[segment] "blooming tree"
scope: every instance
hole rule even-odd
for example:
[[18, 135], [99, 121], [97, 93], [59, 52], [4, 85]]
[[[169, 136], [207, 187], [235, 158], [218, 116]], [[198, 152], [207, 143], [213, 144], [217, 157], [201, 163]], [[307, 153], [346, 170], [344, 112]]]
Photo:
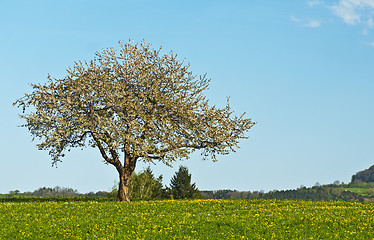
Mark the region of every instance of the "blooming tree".
[[98, 149], [105, 162], [114, 165], [119, 174], [119, 187], [117, 201], [129, 201], [128, 187], [129, 179], [138, 161], [152, 162], [160, 161], [168, 165], [181, 158], [187, 158], [192, 151], [200, 150], [203, 158], [216, 161], [216, 154], [227, 154], [237, 148], [240, 139], [247, 138], [244, 134], [255, 124], [252, 120], [244, 118], [244, 114], [239, 117], [233, 116], [228, 101], [226, 107], [222, 109], [208, 105], [208, 101], [202, 92], [208, 88], [209, 80], [204, 76], [194, 76], [184, 61], [178, 61], [175, 53], [161, 54], [159, 49], [152, 49], [150, 45], [143, 42], [135, 44], [131, 41], [125, 44], [120, 42], [118, 51], [111, 48], [96, 53], [96, 57], [88, 62], [75, 62], [74, 66], [68, 69], [66, 77], [57, 80], [49, 76], [46, 84], [32, 84], [33, 92], [16, 101], [14, 105], [23, 108], [23, 113], [19, 116], [27, 121], [24, 125], [34, 137], [39, 138], [38, 149], [49, 150], [53, 165], [57, 164], [71, 148], [91, 146]]

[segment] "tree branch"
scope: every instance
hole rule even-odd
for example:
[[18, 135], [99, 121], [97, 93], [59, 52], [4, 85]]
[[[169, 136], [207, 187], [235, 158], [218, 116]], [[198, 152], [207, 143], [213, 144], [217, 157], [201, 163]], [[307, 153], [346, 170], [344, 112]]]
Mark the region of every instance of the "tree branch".
[[116, 161], [115, 160], [108, 157], [105, 151], [105, 150], [99, 140], [91, 130], [90, 132], [91, 134], [96, 143], [96, 144], [98, 147], [102, 156], [105, 160], [106, 161], [109, 163], [110, 163], [114, 165], [116, 164]]
[[83, 140], [88, 133], [92, 133], [89, 131], [85, 131], [79, 138], [78, 140], [71, 141], [67, 140], [63, 140], [63, 142], [65, 142], [69, 144], [74, 144], [72, 145], [79, 144], [82, 140], [83, 142]]
[[[175, 150], [175, 149], [184, 148], [191, 148], [199, 150], [205, 148], [210, 147], [214, 147], [218, 145], [218, 143], [214, 142], [213, 143], [206, 141], [205, 141], [200, 144], [184, 144], [167, 148], [162, 149], [158, 151], [147, 152], [149, 153], [148, 157], [154, 159], [161, 159], [164, 157], [164, 153]], [[160, 154], [162, 154], [159, 156], [151, 156], [149, 155]]]

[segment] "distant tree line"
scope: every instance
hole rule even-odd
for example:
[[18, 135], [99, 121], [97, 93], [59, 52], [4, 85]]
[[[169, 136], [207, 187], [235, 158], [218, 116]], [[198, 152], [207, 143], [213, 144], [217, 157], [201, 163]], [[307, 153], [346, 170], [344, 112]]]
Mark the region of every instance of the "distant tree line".
[[206, 191], [201, 191], [202, 198], [211, 199], [277, 199], [300, 200], [329, 201], [359, 201], [374, 202], [374, 165], [367, 169], [359, 172], [352, 176], [352, 181], [348, 184], [341, 183], [339, 180], [335, 181], [331, 184], [322, 185], [317, 182], [314, 187], [306, 188], [304, 185], [297, 189], [287, 190], [274, 190], [267, 193], [255, 191], [254, 192], [230, 190]]
[[26, 192], [22, 193], [18, 190], [10, 191], [9, 194], [2, 194], [8, 197], [16, 197], [14, 196], [23, 197], [77, 197], [83, 195], [78, 193], [78, 191], [71, 188], [67, 188], [57, 186], [53, 188], [46, 187], [42, 187], [32, 192]]
[[310, 188], [302, 187], [297, 189], [289, 190], [276, 190], [265, 193], [256, 191], [252, 192], [246, 191], [227, 190], [209, 191], [201, 191], [202, 196], [207, 199], [276, 199], [299, 200], [328, 201], [364, 201], [370, 199], [365, 199], [365, 197], [359, 194], [346, 190], [342, 187], [325, 185], [327, 186], [315, 186]]
[[[359, 201], [374, 202], [374, 166], [359, 172], [352, 176], [352, 181], [348, 184], [341, 183], [340, 181], [335, 181], [331, 184], [322, 185], [317, 182], [315, 186], [308, 188], [302, 185], [298, 189], [286, 190], [274, 190], [266, 193], [263, 191], [239, 191], [233, 190], [199, 191], [195, 183], [191, 183], [191, 175], [186, 167], [180, 166], [178, 171], [174, 175], [171, 180], [169, 186], [163, 186], [162, 182], [163, 178], [161, 174], [157, 179], [149, 167], [141, 172], [132, 174], [130, 179], [129, 190], [130, 198], [136, 200], [169, 199], [194, 199], [198, 198], [211, 199], [277, 199], [300, 200], [327, 201]], [[0, 197], [68, 197], [116, 199], [117, 189], [115, 186], [111, 192], [100, 191], [95, 193], [93, 192], [82, 194], [77, 191], [70, 188], [57, 187], [51, 188], [42, 187], [32, 192], [28, 192], [22, 193], [18, 190], [12, 191], [7, 194], [0, 194]]]
[[[133, 173], [130, 178], [129, 189], [130, 198], [134, 200], [170, 199], [190, 199], [203, 198], [195, 183], [191, 183], [191, 175], [186, 166], [180, 166], [179, 169], [171, 179], [170, 187], [166, 186], [164, 187], [162, 183], [163, 178], [161, 174], [157, 179], [150, 168], [150, 167], [138, 173]], [[0, 197], [66, 197], [70, 198], [75, 197], [85, 198], [89, 197], [96, 198], [110, 198], [115, 199], [118, 190], [115, 186], [111, 192], [100, 191], [95, 193], [93, 192], [83, 194], [71, 188], [57, 187], [51, 188], [43, 187], [31, 192], [27, 192], [21, 193], [19, 190], [11, 191], [7, 194], [0, 194]]]
[[5, 197], [64, 197], [68, 198], [77, 197], [107, 197], [108, 193], [108, 192], [103, 191], [99, 191], [95, 193], [91, 192], [83, 194], [80, 193], [76, 190], [74, 189], [57, 186], [53, 188], [47, 187], [42, 187], [32, 192], [23, 192], [23, 193], [18, 190], [11, 191], [7, 194], [0, 194], [0, 196]]

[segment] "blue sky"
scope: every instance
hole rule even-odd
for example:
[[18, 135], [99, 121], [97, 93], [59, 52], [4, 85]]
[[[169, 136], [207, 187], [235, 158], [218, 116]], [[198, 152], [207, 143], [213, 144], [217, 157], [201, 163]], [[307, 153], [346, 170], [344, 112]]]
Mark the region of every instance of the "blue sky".
[[[45, 83], [48, 73], [57, 78], [65, 77], [66, 69], [76, 61], [92, 59], [96, 51], [109, 47], [117, 47], [119, 40], [146, 41], [156, 48], [162, 46], [165, 53], [171, 50], [191, 64], [191, 70], [196, 74], [207, 74], [212, 80], [207, 95], [211, 103], [224, 108], [226, 97], [231, 96], [231, 105], [238, 116], [244, 112], [258, 124], [248, 133], [249, 139], [241, 141], [239, 150], [235, 153], [218, 158], [219, 162], [202, 161], [197, 153], [189, 160], [175, 163], [173, 169], [159, 163], [151, 166], [156, 176], [163, 174], [165, 184], [169, 184], [169, 180], [180, 164], [187, 166], [191, 172], [193, 180], [201, 190], [233, 189], [242, 190], [262, 190], [266, 191], [296, 188], [301, 185], [312, 186], [317, 182], [325, 184], [338, 180], [348, 182], [353, 174], [372, 165], [374, 158], [373, 138], [374, 134], [373, 112], [374, 68], [374, 0], [305, 1], [301, 0], [283, 1], [235, 1], [153, 1], [149, 0], [107, 1], [76, 0], [72, 1], [0, 1], [0, 79], [1, 83], [0, 106], [2, 115], [0, 119], [1, 137], [0, 193], [6, 193], [12, 190], [32, 191], [40, 187], [70, 187], [84, 193], [89, 191], [110, 190], [117, 178], [117, 173], [113, 166], [105, 165], [97, 149], [78, 150], [71, 152], [57, 168], [52, 167], [48, 152], [38, 151], [27, 129], [16, 127], [23, 123], [18, 117], [19, 110], [12, 106], [12, 102], [31, 91], [28, 83]], [[139, 163], [136, 172], [144, 169], [147, 165]]]

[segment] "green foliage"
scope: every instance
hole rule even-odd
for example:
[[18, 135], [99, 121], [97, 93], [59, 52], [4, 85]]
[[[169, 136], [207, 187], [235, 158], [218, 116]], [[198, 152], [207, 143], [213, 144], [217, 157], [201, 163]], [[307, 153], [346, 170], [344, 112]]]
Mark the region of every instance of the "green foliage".
[[374, 224], [374, 204], [339, 202], [292, 201], [283, 200], [169, 200], [165, 201], [137, 201], [126, 204], [114, 202], [81, 201], [77, 202], [68, 201], [64, 202], [40, 202], [0, 203], [0, 239], [231, 239], [372, 239]]
[[157, 178], [155, 178], [149, 166], [148, 168], [138, 174], [134, 172], [130, 178], [129, 186], [130, 198], [132, 199], [139, 200], [143, 200], [160, 199], [164, 197], [164, 191], [162, 181], [162, 175], [161, 175]]
[[[134, 172], [131, 176], [129, 182], [129, 194], [131, 199], [136, 200], [144, 200], [159, 199], [163, 199], [168, 198], [166, 194], [166, 189], [163, 188], [162, 180], [163, 178], [161, 174], [158, 178], [155, 178], [151, 169], [148, 167], [143, 171], [139, 172], [138, 174]], [[115, 199], [117, 194], [118, 189], [118, 185], [119, 184], [115, 183], [111, 191], [108, 195], [109, 198]]]
[[7, 194], [0, 194], [0, 199], [6, 198], [6, 201], [12, 201], [13, 198], [18, 201], [22, 201], [22, 199], [26, 199], [28, 201], [34, 201], [33, 199], [37, 199], [35, 201], [49, 201], [55, 199], [88, 199], [107, 198], [110, 193], [103, 191], [85, 193], [83, 194], [78, 192], [78, 191], [71, 188], [68, 188], [57, 186], [53, 188], [46, 187], [42, 187], [32, 192], [20, 192], [19, 190], [11, 191]]
[[184, 199], [197, 198], [201, 198], [201, 194], [197, 188], [195, 183], [191, 184], [191, 175], [188, 171], [187, 167], [183, 166], [180, 166], [179, 169], [172, 178], [170, 184], [170, 192], [174, 199]]
[[352, 176], [352, 183], [367, 183], [374, 182], [374, 165], [369, 168], [359, 172]]
[[274, 190], [267, 193], [254, 191], [255, 192], [230, 190], [206, 191], [202, 191], [201, 193], [204, 198], [209, 199], [278, 199], [297, 200], [320, 201], [351, 201], [360, 202], [367, 201], [369, 202], [374, 201], [374, 195], [372, 189], [368, 188], [351, 188], [347, 185], [341, 184], [342, 185], [329, 184], [331, 185], [315, 186], [311, 188], [301, 187], [297, 189], [287, 190]]
[[31, 195], [37, 197], [76, 197], [80, 195], [77, 190], [72, 189], [70, 188], [66, 188], [57, 186], [53, 188], [45, 188], [47, 187], [40, 188], [32, 193]]

